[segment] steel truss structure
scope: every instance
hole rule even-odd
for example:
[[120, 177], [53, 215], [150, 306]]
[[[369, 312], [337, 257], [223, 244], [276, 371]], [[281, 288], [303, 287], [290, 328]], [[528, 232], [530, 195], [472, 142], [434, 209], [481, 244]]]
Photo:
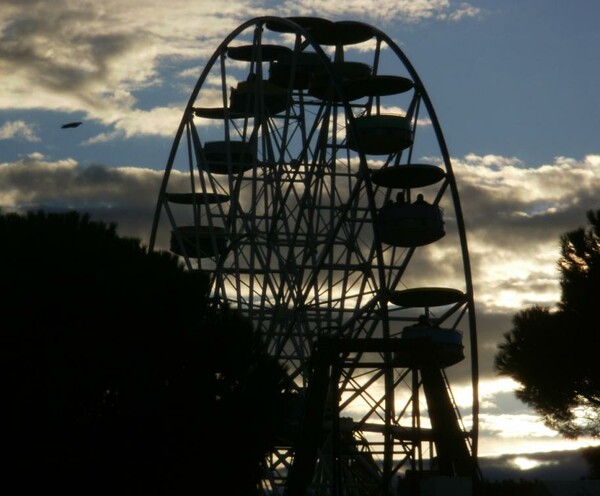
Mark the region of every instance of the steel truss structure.
[[[192, 92], [168, 158], [151, 233], [150, 250], [167, 246], [182, 258], [189, 270], [205, 271], [211, 275], [211, 296], [249, 315], [271, 351], [287, 369], [296, 388], [289, 425], [265, 463], [263, 494], [342, 494], [347, 495], [424, 494], [438, 477], [453, 485], [453, 494], [469, 494], [477, 473], [477, 348], [473, 293], [465, 229], [455, 177], [438, 119], [420, 78], [402, 50], [381, 30], [360, 22], [304, 18], [259, 17], [244, 23], [227, 36], [206, 64]], [[468, 400], [455, 401], [448, 375], [454, 369], [466, 385]]]

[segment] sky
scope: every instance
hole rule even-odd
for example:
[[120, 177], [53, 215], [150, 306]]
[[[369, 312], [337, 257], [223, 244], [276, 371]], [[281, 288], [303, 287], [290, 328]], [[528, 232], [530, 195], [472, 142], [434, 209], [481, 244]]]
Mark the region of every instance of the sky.
[[[0, 210], [11, 211], [72, 209], [91, 213], [92, 219], [117, 223], [120, 235], [137, 237], [147, 244], [160, 182], [181, 114], [207, 60], [228, 34], [242, 23], [259, 16], [317, 16], [335, 20], [354, 20], [371, 24], [386, 33], [407, 55], [429, 94], [449, 148], [464, 215], [472, 267], [479, 336], [481, 423], [480, 453], [524, 471], [553, 464], [550, 454], [593, 444], [591, 440], [565, 441], [544, 426], [536, 414], [513, 397], [516, 384], [495, 374], [492, 360], [515, 312], [532, 304], [554, 306], [560, 297], [557, 264], [560, 234], [586, 224], [585, 211], [600, 208], [600, 52], [600, 3], [596, 0], [473, 0], [468, 2], [444, 0], [255, 1], [155, 0], [0, 0]], [[61, 129], [61, 124], [81, 120], [79, 128]]]

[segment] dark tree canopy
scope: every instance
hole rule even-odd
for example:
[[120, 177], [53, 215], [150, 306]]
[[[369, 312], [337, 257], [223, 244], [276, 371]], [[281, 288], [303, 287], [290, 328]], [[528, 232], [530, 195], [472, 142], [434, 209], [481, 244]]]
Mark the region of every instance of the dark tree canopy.
[[[564, 234], [561, 238], [561, 257], [559, 261], [559, 266], [561, 273], [561, 288], [562, 292], [561, 301], [559, 305], [560, 309], [571, 317], [581, 319], [585, 322], [590, 323], [598, 303], [598, 292], [600, 288], [600, 210], [587, 212], [587, 217], [591, 227], [586, 229], [582, 227]], [[596, 323], [596, 330], [600, 329]]]
[[582, 227], [561, 235], [561, 256], [558, 262], [562, 295], [556, 309], [534, 306], [518, 312], [513, 319], [513, 328], [505, 334], [495, 359], [495, 366], [499, 373], [513, 378], [521, 385], [516, 396], [539, 412], [548, 426], [566, 437], [573, 438], [584, 435], [600, 437], [600, 360], [598, 356], [598, 338], [600, 334], [597, 312], [600, 301], [600, 210], [587, 212], [587, 217], [592, 227]]
[[582, 454], [584, 458], [590, 467], [588, 475], [588, 478], [593, 479], [600, 479], [600, 446], [592, 446], [583, 449]]
[[250, 494], [259, 477], [260, 462], [271, 446], [280, 422], [285, 373], [265, 351], [251, 324], [238, 314], [209, 304], [206, 298], [207, 277], [186, 271], [170, 253], [149, 253], [139, 240], [118, 237], [115, 226], [91, 221], [87, 215], [36, 212], [23, 216], [12, 214], [0, 215], [0, 272], [1, 276], [0, 385], [2, 389], [2, 477], [0, 485], [18, 485], [6, 494], [31, 494], [58, 490], [63, 494], [189, 494], [218, 483], [229, 487], [228, 494]]

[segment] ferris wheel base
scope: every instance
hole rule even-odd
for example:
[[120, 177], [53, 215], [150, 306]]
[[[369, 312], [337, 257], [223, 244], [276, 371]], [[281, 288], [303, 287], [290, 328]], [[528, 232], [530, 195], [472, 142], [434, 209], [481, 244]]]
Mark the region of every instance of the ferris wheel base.
[[[308, 488], [314, 472], [321, 443], [327, 431], [337, 439], [343, 440], [343, 426], [352, 430], [357, 426], [352, 422], [343, 422], [339, 418], [335, 424], [326, 420], [326, 404], [333, 377], [331, 367], [343, 365], [341, 358], [351, 353], [381, 353], [406, 351], [407, 344], [420, 356], [418, 365], [423, 383], [432, 430], [419, 429], [419, 436], [428, 435], [436, 448], [435, 467], [440, 481], [459, 479], [456, 484], [473, 484], [475, 462], [470, 452], [465, 434], [461, 427], [438, 360], [434, 354], [426, 352], [431, 343], [393, 339], [342, 339], [329, 337], [319, 339], [312, 354], [313, 368], [303, 405], [304, 417], [299, 427], [294, 449], [294, 460], [288, 476], [287, 496], [303, 496]], [[437, 488], [445, 485], [440, 482], [427, 482], [431, 485], [430, 492], [415, 490], [415, 485], [423, 485], [423, 473], [401, 479], [409, 492], [398, 492], [399, 495], [452, 494], [470, 496], [471, 492], [462, 492], [459, 488], [450, 492], [439, 492]], [[388, 426], [362, 425], [360, 431], [377, 428], [389, 430], [390, 436], [407, 439], [408, 429], [397, 425], [395, 431]], [[417, 344], [419, 349], [413, 348], [412, 344]]]

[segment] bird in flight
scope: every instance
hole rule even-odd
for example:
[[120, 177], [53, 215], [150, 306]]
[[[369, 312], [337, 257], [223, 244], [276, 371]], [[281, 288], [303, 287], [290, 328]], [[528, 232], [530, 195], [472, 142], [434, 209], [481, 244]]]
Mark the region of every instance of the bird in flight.
[[81, 122], [72, 122], [70, 123], [62, 124], [61, 129], [71, 128], [75, 128], [81, 125], [83, 123]]

